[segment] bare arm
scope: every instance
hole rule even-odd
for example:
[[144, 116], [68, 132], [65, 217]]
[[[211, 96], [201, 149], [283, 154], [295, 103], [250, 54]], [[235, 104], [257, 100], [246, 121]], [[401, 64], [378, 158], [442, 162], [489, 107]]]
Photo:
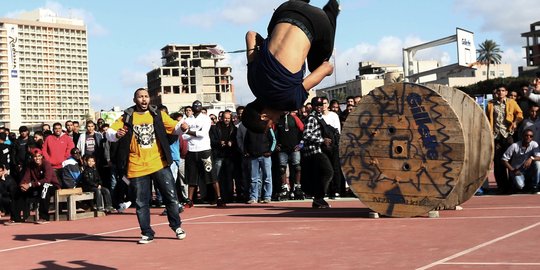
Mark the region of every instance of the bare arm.
[[257, 46], [261, 45], [263, 41], [263, 37], [259, 34], [258, 33], [253, 31], [250, 31], [246, 33], [246, 38], [245, 36], [246, 42], [246, 55], [248, 63], [253, 61], [254, 60]]
[[316, 69], [305, 78], [304, 77], [303, 85], [305, 90], [308, 91], [312, 88], [319, 84], [325, 77], [332, 74], [334, 66], [327, 61], [325, 61]]

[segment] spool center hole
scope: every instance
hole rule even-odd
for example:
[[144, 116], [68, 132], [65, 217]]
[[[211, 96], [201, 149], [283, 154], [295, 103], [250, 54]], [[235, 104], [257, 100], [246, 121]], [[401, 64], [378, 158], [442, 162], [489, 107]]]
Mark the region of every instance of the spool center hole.
[[404, 163], [402, 167], [404, 171], [410, 171], [411, 167], [408, 163]]
[[394, 148], [396, 149], [394, 150], [396, 154], [400, 154], [403, 153], [403, 149], [404, 150], [402, 146], [398, 146]]

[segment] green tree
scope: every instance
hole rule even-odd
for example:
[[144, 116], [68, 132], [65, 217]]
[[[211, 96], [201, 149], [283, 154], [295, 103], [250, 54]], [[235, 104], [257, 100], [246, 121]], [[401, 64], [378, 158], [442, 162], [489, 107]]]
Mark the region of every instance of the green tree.
[[477, 51], [478, 54], [477, 61], [487, 65], [487, 80], [489, 80], [490, 68], [490, 64], [501, 64], [501, 53], [503, 52], [495, 41], [487, 39], [479, 45], [479, 49]]

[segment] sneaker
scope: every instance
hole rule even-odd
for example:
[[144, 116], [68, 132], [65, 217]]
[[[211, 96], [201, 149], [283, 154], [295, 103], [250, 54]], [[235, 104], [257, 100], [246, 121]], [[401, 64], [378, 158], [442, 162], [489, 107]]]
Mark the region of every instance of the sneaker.
[[217, 199], [216, 203], [217, 207], [226, 207], [226, 204], [221, 197]]
[[323, 199], [314, 199], [312, 204], [312, 208], [321, 209], [328, 208], [332, 207]]
[[151, 236], [142, 235], [140, 241], [139, 239], [138, 244], [147, 244], [152, 242], [154, 238], [155, 237]]
[[338, 193], [334, 193], [329, 195], [329, 199], [336, 200], [340, 198], [340, 194]]
[[271, 201], [271, 199], [270, 198], [266, 198], [262, 200], [261, 203], [266, 204], [270, 203]]
[[18, 222], [13, 220], [9, 220], [3, 224], [6, 226], [10, 226], [22, 224], [24, 223], [22, 221]]
[[39, 224], [46, 224], [50, 222], [44, 219], [40, 219], [38, 220], [34, 223]]
[[194, 205], [192, 200], [188, 199], [186, 199], [186, 201], [184, 203], [184, 208], [192, 208], [193, 206]]
[[257, 203], [257, 200], [253, 199], [251, 199], [247, 201], [247, 204], [253, 204]]
[[105, 208], [105, 213], [111, 214], [112, 213], [116, 213], [116, 209], [114, 207], [110, 206]]
[[186, 232], [181, 228], [177, 228], [175, 231], [176, 235], [179, 240], [181, 240], [185, 239], [186, 235]]
[[126, 201], [128, 202], [124, 202], [119, 204], [118, 213], [122, 213], [131, 206], [131, 201]]
[[484, 195], [484, 191], [483, 188], [480, 187], [477, 191], [476, 190], [475, 196], [480, 196]]
[[295, 185], [294, 194], [294, 199], [297, 200], [304, 200], [306, 197], [305, 193], [302, 190], [300, 186], [301, 185]]
[[287, 184], [283, 184], [281, 187], [280, 191], [278, 195], [278, 200], [280, 201], [287, 200], [290, 192], [289, 186]]

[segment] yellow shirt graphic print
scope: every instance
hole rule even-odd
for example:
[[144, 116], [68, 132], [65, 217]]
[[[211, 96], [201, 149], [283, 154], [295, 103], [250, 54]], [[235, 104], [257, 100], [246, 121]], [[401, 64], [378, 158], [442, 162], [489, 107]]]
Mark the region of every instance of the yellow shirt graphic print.
[[147, 123], [140, 125], [134, 125], [133, 129], [134, 135], [138, 144], [140, 148], [152, 148], [152, 147], [155, 142], [155, 137], [154, 128], [153, 124], [145, 124]]

